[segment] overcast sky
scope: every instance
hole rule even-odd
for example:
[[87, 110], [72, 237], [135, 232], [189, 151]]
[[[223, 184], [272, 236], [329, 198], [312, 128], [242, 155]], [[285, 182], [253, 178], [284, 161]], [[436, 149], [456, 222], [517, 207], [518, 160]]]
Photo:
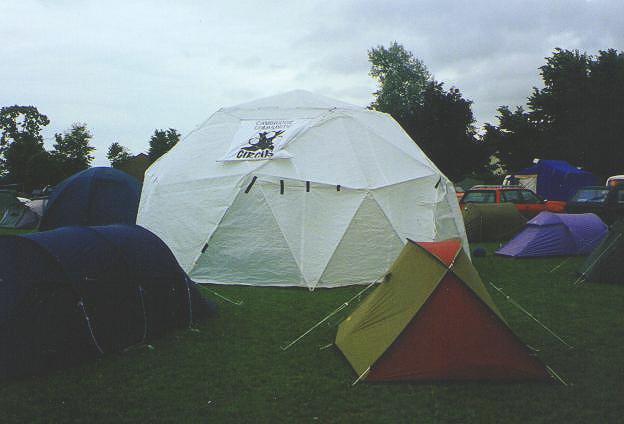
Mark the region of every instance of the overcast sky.
[[45, 134], [50, 148], [53, 133], [66, 130], [74, 122], [85, 122], [93, 133], [97, 165], [107, 164], [106, 149], [115, 140], [137, 153], [146, 150], [153, 129], [173, 127], [185, 134], [219, 108], [294, 89], [304, 89], [364, 106], [371, 102], [376, 83], [368, 76], [367, 49], [397, 40], [424, 62], [436, 79], [459, 88], [465, 97], [473, 101], [473, 111], [478, 123], [493, 122], [498, 105], [523, 105], [532, 87], [540, 84], [538, 68], [556, 47], [584, 50], [592, 54], [606, 48], [624, 49], [624, 0], [457, 1], [369, 0], [353, 1], [156, 1], [4, 0], [0, 2], [0, 105], [35, 105], [52, 120]]

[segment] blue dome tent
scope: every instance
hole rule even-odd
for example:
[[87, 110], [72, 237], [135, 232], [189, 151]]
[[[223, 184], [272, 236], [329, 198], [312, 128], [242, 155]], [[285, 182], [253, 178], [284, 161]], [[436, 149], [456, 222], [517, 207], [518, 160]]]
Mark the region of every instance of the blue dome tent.
[[42, 373], [48, 370], [70, 365], [102, 354], [119, 351], [130, 346], [152, 340], [172, 328], [183, 328], [214, 313], [214, 305], [203, 299], [194, 284], [179, 266], [172, 253], [160, 239], [143, 227], [126, 225], [111, 225], [99, 227], [66, 227], [50, 231], [25, 235], [0, 237], [0, 378]]
[[515, 179], [532, 176], [537, 180], [532, 183], [536, 186], [522, 184], [532, 189], [539, 195], [549, 200], [566, 201], [572, 197], [580, 187], [592, 185], [596, 185], [596, 177], [590, 172], [576, 168], [565, 161], [561, 160], [540, 160], [532, 166], [512, 174]]
[[135, 224], [141, 189], [140, 183], [133, 177], [121, 171], [106, 167], [93, 167], [77, 173], [63, 181], [56, 187], [49, 200], [45, 210], [39, 227], [42, 231], [70, 225], [88, 225]]

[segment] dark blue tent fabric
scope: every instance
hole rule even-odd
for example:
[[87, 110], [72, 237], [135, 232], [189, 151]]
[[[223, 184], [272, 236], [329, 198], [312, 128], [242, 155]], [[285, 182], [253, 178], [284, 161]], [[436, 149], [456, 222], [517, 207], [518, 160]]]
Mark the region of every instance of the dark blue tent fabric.
[[100, 354], [119, 351], [131, 345], [148, 341], [173, 328], [188, 326], [213, 314], [216, 307], [202, 298], [195, 285], [180, 267], [168, 247], [154, 234], [137, 225], [111, 225], [95, 227], [65, 227], [50, 231], [16, 236], [0, 236], [0, 377], [40, 373], [52, 368], [69, 365]]
[[566, 161], [558, 160], [541, 160], [536, 164], [513, 174], [516, 175], [537, 175], [537, 194], [549, 200], [568, 201], [581, 186], [595, 185], [597, 180], [595, 176], [589, 172], [575, 168]]
[[66, 179], [57, 186], [49, 199], [40, 224], [40, 230], [48, 230], [64, 226], [75, 225], [82, 225], [87, 226], [117, 224], [135, 224], [140, 197], [141, 185], [134, 177], [113, 168], [103, 167], [94, 167], [80, 172]]

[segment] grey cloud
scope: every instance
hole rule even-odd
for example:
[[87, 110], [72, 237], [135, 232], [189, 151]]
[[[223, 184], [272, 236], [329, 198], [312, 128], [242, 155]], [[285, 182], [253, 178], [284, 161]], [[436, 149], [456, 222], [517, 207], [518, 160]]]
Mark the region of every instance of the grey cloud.
[[598, 49], [623, 48], [624, 38], [624, 2], [603, 0], [508, 1], [496, 3], [484, 0], [458, 1], [342, 1], [264, 2], [136, 1], [132, 2], [40, 1], [1, 2], [0, 7], [0, 35], [3, 41], [0, 69], [0, 105], [19, 103], [35, 104], [53, 120], [46, 136], [67, 128], [75, 121], [86, 122], [95, 134], [97, 164], [103, 164], [107, 146], [115, 140], [127, 145], [135, 152], [143, 151], [154, 128], [175, 127], [185, 134], [218, 108], [296, 88], [307, 89], [362, 105], [369, 104], [376, 84], [368, 75], [367, 49], [396, 40], [422, 59], [435, 77], [448, 87], [457, 86], [472, 102], [478, 122], [493, 121], [498, 105], [522, 105], [539, 79], [538, 68], [554, 47], [577, 48], [595, 54]]

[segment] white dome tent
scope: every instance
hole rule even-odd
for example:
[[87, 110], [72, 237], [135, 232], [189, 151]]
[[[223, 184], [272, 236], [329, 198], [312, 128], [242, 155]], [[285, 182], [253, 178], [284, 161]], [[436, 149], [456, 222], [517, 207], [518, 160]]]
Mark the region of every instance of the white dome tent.
[[147, 170], [139, 210], [137, 222], [160, 236], [172, 250], [183, 267], [197, 282], [270, 286], [330, 287], [369, 283], [381, 277], [400, 252], [407, 238], [417, 241], [430, 241], [458, 237], [468, 246], [462, 219], [452, 184], [436, 167], [390, 116], [303, 91], [295, 91], [219, 110]]

